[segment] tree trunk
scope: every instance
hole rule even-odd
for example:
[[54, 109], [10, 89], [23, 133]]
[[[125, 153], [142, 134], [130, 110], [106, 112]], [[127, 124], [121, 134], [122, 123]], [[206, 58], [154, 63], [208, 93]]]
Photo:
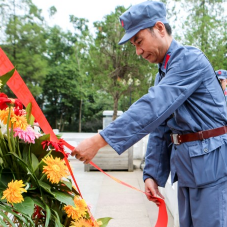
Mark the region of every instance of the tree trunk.
[[118, 104], [119, 99], [118, 96], [115, 96], [114, 99], [113, 115], [112, 119], [113, 121], [117, 118]]
[[79, 115], [79, 130], [77, 131], [81, 132], [82, 128], [81, 123], [82, 119], [81, 121], [82, 117], [82, 98], [80, 101]]

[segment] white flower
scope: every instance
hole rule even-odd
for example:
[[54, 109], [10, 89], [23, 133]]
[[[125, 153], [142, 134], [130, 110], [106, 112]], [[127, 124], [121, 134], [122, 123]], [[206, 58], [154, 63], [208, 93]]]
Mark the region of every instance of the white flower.
[[7, 125], [6, 125], [2, 123], [4, 122], [0, 121], [0, 127], [2, 134], [6, 134], [7, 132]]

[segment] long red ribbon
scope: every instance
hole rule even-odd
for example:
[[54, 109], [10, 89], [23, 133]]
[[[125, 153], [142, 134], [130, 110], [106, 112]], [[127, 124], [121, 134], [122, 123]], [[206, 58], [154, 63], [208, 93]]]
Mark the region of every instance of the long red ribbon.
[[[39, 124], [44, 133], [49, 134], [52, 142], [58, 142], [58, 139], [52, 129], [37, 103], [26, 85], [23, 80], [20, 76], [16, 69], [14, 75], [8, 80], [7, 84], [21, 102], [26, 106], [31, 102], [32, 104], [32, 114], [36, 120]], [[155, 227], [167, 227], [168, 221], [168, 217], [165, 202], [161, 198], [157, 198], [160, 202], [158, 218]], [[1, 48], [0, 49], [0, 75], [3, 75], [13, 69], [14, 67], [13, 65]], [[141, 192], [145, 194], [146, 193], [126, 183], [121, 181], [105, 172], [99, 167], [92, 162], [90, 164], [109, 177], [119, 183], [133, 189]], [[78, 191], [82, 197], [81, 193], [75, 179], [74, 175], [70, 166], [67, 158], [64, 153], [64, 159], [72, 177], [73, 181], [76, 186]], [[63, 141], [65, 146], [72, 150], [75, 148], [69, 144], [65, 141]], [[94, 219], [92, 215], [90, 216]]]

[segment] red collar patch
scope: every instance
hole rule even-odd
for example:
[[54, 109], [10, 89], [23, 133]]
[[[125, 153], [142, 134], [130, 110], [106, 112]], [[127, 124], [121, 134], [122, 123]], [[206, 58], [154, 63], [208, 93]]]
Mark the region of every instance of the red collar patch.
[[122, 27], [124, 27], [124, 23], [122, 19], [121, 21]]
[[165, 70], [166, 68], [166, 67], [170, 57], [171, 56], [167, 54], [166, 56], [166, 60], [164, 66]]

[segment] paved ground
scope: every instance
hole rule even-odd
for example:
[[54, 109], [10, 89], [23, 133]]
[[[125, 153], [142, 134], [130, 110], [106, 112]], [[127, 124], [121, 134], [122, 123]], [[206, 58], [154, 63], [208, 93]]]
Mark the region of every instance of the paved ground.
[[[73, 169], [74, 175], [80, 188], [82, 195], [88, 204], [92, 206], [91, 211], [95, 218], [108, 217], [114, 218], [109, 223], [108, 227], [154, 227], [158, 216], [158, 207], [153, 203], [148, 201], [143, 193], [133, 190], [116, 182], [101, 172], [97, 171], [84, 172], [84, 164], [71, 158], [70, 162]], [[134, 164], [135, 168], [133, 172], [121, 171], [108, 171], [109, 174], [139, 189], [144, 190], [144, 184], [142, 178], [142, 172], [139, 167], [140, 162], [135, 159]], [[174, 227], [172, 216], [168, 211], [169, 222], [167, 227]]]

